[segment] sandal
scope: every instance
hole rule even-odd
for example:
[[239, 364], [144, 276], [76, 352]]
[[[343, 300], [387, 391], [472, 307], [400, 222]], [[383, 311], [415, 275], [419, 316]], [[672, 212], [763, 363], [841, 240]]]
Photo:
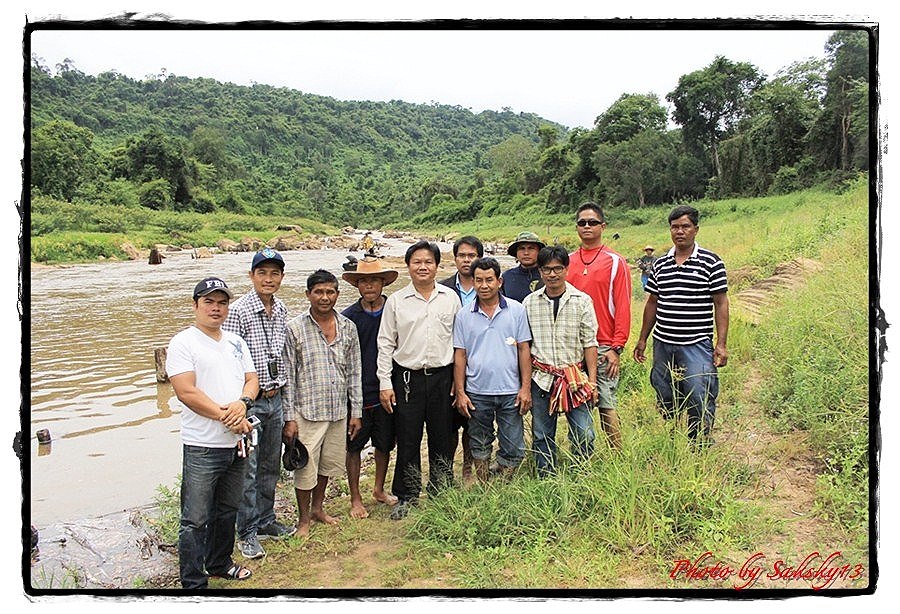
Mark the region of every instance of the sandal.
[[248, 579], [252, 576], [253, 572], [248, 568], [238, 564], [233, 564], [228, 570], [223, 573], [211, 574], [211, 577], [232, 580], [244, 580]]

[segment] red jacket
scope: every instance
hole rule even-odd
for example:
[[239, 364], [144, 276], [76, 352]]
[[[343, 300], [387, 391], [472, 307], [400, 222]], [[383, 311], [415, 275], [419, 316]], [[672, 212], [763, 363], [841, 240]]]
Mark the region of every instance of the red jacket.
[[598, 249], [588, 250], [579, 249], [571, 254], [567, 277], [568, 282], [591, 297], [593, 302], [598, 325], [597, 341], [602, 345], [611, 346], [624, 346], [629, 338], [631, 322], [631, 277], [628, 265], [624, 258], [606, 246], [602, 246]]

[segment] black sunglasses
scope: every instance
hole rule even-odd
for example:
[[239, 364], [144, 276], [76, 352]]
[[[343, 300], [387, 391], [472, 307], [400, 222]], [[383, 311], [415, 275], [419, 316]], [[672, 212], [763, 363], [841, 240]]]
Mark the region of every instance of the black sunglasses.
[[594, 219], [581, 219], [576, 221], [576, 225], [580, 227], [591, 226], [591, 227], [600, 225], [604, 222]]

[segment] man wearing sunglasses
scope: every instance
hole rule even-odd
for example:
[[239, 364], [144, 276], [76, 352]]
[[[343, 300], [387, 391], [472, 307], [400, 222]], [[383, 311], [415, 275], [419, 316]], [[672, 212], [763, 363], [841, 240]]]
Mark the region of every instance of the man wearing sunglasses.
[[588, 202], [581, 205], [576, 212], [576, 226], [581, 246], [570, 254], [570, 263], [566, 279], [574, 287], [591, 297], [598, 325], [597, 334], [599, 361], [596, 398], [602, 427], [614, 449], [620, 448], [621, 442], [618, 416], [616, 410], [616, 392], [619, 376], [620, 356], [629, 337], [631, 316], [631, 276], [626, 260], [602, 242], [602, 233], [606, 226], [602, 208], [596, 203]]

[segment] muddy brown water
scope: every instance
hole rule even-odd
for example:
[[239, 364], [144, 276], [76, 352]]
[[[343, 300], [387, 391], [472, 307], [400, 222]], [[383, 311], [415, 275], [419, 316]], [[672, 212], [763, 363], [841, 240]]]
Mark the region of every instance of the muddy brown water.
[[[150, 265], [145, 261], [113, 262], [57, 267], [32, 267], [30, 293], [31, 342], [30, 361], [31, 377], [29, 451], [30, 522], [39, 528], [120, 512], [153, 503], [158, 485], [172, 486], [181, 470], [180, 413], [174, 406], [171, 385], [156, 383], [153, 350], [166, 345], [173, 335], [193, 322], [190, 294], [196, 281], [211, 275], [222, 277], [239, 296], [252, 288], [247, 275], [251, 254], [218, 254], [210, 259], [192, 259], [189, 252], [169, 253], [161, 265]], [[305, 279], [315, 268], [326, 268], [339, 277], [348, 252], [341, 250], [285, 251], [286, 276], [278, 295], [286, 302], [292, 317], [306, 308]], [[358, 298], [357, 290], [341, 280], [340, 310]], [[387, 256], [402, 256], [410, 242], [391, 240], [381, 253]], [[53, 443], [40, 446], [35, 433], [43, 428], [49, 430]], [[445, 257], [437, 276], [444, 277], [454, 270], [452, 259]], [[401, 288], [409, 279], [401, 262], [401, 276], [387, 291]], [[504, 255], [499, 257], [504, 270], [514, 262]], [[446, 254], [451, 246], [444, 242], [440, 247]]]

